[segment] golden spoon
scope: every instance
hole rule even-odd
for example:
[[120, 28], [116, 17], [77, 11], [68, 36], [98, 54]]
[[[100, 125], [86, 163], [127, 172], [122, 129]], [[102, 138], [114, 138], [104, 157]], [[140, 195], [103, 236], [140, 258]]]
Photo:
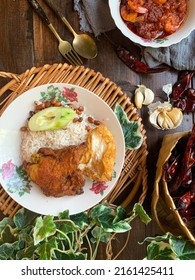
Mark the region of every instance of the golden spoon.
[[72, 44], [73, 46], [73, 47], [78, 54], [83, 57], [89, 59], [95, 58], [97, 55], [97, 49], [96, 45], [94, 41], [89, 35], [85, 34], [77, 34], [67, 20], [63, 15], [57, 8], [52, 0], [45, 0], [45, 1], [50, 7], [60, 18], [65, 24], [73, 35], [74, 35], [74, 39]]

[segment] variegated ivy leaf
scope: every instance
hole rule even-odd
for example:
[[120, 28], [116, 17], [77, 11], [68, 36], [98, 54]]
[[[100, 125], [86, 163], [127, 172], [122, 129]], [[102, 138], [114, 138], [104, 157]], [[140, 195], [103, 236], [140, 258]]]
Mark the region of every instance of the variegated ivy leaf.
[[17, 241], [16, 241], [12, 243], [5, 243], [0, 246], [0, 260], [12, 260], [16, 259], [16, 253], [17, 251], [22, 249], [24, 245], [23, 242], [24, 241], [19, 240]]
[[184, 260], [195, 260], [195, 248], [194, 244], [193, 244], [188, 240], [186, 238], [171, 236], [171, 237], [169, 242], [172, 249], [177, 258], [177, 259]]
[[0, 245], [1, 245], [5, 243], [12, 243], [16, 241], [17, 239], [17, 237], [13, 228], [8, 224], [8, 225], [5, 226], [5, 227], [0, 234]]
[[113, 221], [115, 223], [116, 223], [122, 220], [127, 218], [127, 214], [125, 209], [120, 206], [118, 206], [116, 210], [117, 212], [117, 213]]
[[52, 236], [54, 237], [49, 238], [46, 242], [42, 243], [38, 249], [39, 257], [40, 260], [51, 260], [52, 258], [52, 254], [55, 248], [56, 249], [58, 247], [56, 237]]
[[87, 258], [87, 254], [86, 254], [79, 252], [69, 253], [65, 252], [61, 252], [60, 255], [59, 253], [57, 259], [60, 260], [58, 259], [63, 260], [86, 260]]
[[95, 226], [91, 232], [92, 236], [92, 238], [90, 239], [92, 243], [96, 243], [96, 242], [100, 241], [104, 243], [107, 243], [109, 240], [111, 233], [105, 232], [101, 227], [97, 226], [96, 227]]
[[17, 212], [14, 216], [13, 220], [15, 224], [15, 225], [18, 229], [22, 229], [26, 227], [26, 226], [31, 224], [32, 226], [32, 221], [36, 220], [34, 219], [39, 215], [35, 213], [28, 210], [24, 208], [21, 208], [21, 209], [17, 211]]
[[0, 234], [6, 226], [9, 225], [12, 227], [14, 227], [14, 223], [12, 219], [8, 217], [4, 217], [6, 218], [2, 218], [4, 219], [0, 221]]
[[168, 232], [166, 234], [159, 236], [161, 235], [154, 237], [149, 237], [145, 238], [143, 242], [139, 244], [143, 244], [145, 241], [150, 243], [147, 248], [147, 259], [164, 259], [164, 260], [168, 259], [189, 260], [195, 260], [195, 246], [187, 239], [181, 236], [177, 237]]
[[91, 212], [91, 216], [94, 220], [98, 221], [100, 226], [104, 229], [105, 232], [114, 232], [118, 233], [121, 232], [125, 232], [131, 229], [131, 227], [127, 221], [125, 220], [126, 216], [125, 213], [120, 206], [115, 210], [105, 204], [101, 205], [99, 205], [93, 208]]
[[65, 211], [59, 213], [58, 216], [58, 217], [60, 220], [65, 219], [69, 219], [70, 218], [69, 214], [69, 210], [65, 210]]
[[71, 220], [75, 222], [74, 223], [81, 229], [83, 229], [89, 224], [89, 220], [87, 212], [81, 212], [81, 213], [73, 215], [71, 215]]
[[24, 248], [20, 249], [22, 250], [17, 251], [16, 255], [15, 256], [17, 257], [13, 259], [22, 260], [34, 260], [35, 258], [34, 252], [35, 253], [37, 248], [34, 244], [33, 241], [31, 242], [29, 242], [25, 244]]
[[35, 245], [39, 243], [43, 240], [50, 236], [54, 235], [56, 231], [56, 226], [53, 220], [54, 218], [53, 216], [47, 215], [49, 216], [45, 216], [42, 218], [41, 216], [37, 218], [36, 223], [34, 229], [33, 238], [34, 236], [34, 243]]
[[[66, 234], [71, 233], [72, 233], [78, 230], [78, 227], [70, 220], [66, 220], [68, 221], [62, 221], [60, 224], [59, 222], [57, 228], [62, 232]], [[66, 240], [66, 235], [65, 237], [62, 233], [60, 233], [58, 234], [60, 238], [65, 238]]]
[[134, 206], [133, 211], [136, 212], [134, 213], [138, 215], [142, 222], [143, 222], [147, 225], [151, 220], [151, 219], [146, 212], [143, 207], [140, 203], [136, 203]]
[[152, 243], [148, 245], [147, 250], [147, 260], [171, 260], [175, 259], [175, 257], [172, 250], [171, 249], [169, 244], [161, 241], [161, 242], [156, 243], [158, 242], [153, 241]]

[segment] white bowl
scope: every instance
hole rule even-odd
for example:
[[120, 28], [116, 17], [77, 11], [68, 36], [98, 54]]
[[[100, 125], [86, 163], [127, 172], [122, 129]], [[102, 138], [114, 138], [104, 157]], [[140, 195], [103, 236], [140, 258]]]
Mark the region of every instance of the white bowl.
[[124, 22], [121, 17], [119, 8], [120, 6], [120, 0], [109, 0], [109, 5], [111, 13], [116, 25], [121, 32], [128, 38], [132, 41], [143, 46], [153, 47], [154, 48], [162, 47], [166, 47], [177, 43], [188, 36], [195, 28], [195, 14], [194, 16], [195, 8], [195, 0], [188, 0], [188, 13], [187, 18], [180, 28], [174, 33], [162, 39], [157, 40], [159, 39], [147, 40], [143, 38], [142, 38], [134, 33], [128, 28]]

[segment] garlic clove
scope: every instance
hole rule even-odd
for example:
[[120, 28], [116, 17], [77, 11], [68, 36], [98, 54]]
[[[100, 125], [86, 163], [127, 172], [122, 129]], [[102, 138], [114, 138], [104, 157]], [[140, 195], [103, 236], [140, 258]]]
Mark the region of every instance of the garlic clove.
[[148, 105], [152, 103], [154, 99], [154, 92], [148, 88], [146, 88], [144, 94], [144, 99], [143, 103], [144, 105]]
[[156, 128], [158, 129], [162, 129], [163, 128], [159, 126], [157, 120], [159, 113], [158, 109], [157, 111], [156, 109], [154, 112], [150, 114], [149, 119], [150, 123]]
[[167, 124], [167, 119], [165, 118], [162, 125], [163, 129], [167, 129], [166, 130], [170, 129], [168, 122]]
[[144, 96], [141, 91], [137, 90], [136, 92], [135, 90], [135, 96], [134, 101], [137, 108], [137, 109], [141, 109], [142, 107], [143, 102], [144, 100]]
[[134, 91], [137, 92], [135, 91], [140, 91], [144, 94], [146, 87], [145, 85], [142, 84], [137, 86], [139, 87]]
[[166, 114], [165, 121], [167, 125], [167, 129], [173, 129], [175, 126], [168, 114]]
[[175, 128], [179, 126], [181, 123], [183, 119], [183, 114], [179, 108], [173, 108], [172, 110], [167, 113], [169, 117], [172, 121], [174, 124], [174, 126]]
[[165, 128], [163, 128], [164, 116], [160, 113], [159, 113], [157, 118], [157, 122], [159, 126], [163, 129]]

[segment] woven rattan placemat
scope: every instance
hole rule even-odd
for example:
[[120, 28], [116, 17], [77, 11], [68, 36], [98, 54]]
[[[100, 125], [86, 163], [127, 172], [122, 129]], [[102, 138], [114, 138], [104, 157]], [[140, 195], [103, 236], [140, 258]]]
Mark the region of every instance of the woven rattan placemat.
[[[142, 146], [137, 150], [130, 150], [126, 151], [125, 161], [119, 180], [114, 188], [105, 199], [110, 203], [114, 204], [119, 203], [124, 207], [127, 208], [132, 200], [137, 196], [137, 202], [143, 203], [147, 190], [147, 176], [146, 159], [147, 155], [146, 132], [143, 126], [142, 121], [130, 99], [116, 84], [109, 79], [102, 76], [102, 74], [93, 70], [82, 66], [76, 67], [66, 64], [55, 64], [51, 65], [45, 65], [39, 68], [34, 67], [19, 75], [11, 73], [0, 72], [0, 77], [10, 80], [0, 89], [0, 115], [6, 109], [13, 100], [31, 88], [41, 85], [51, 83], [68, 83], [78, 85], [87, 89], [93, 92], [100, 97], [113, 109], [116, 103], [119, 103], [123, 108], [127, 114], [129, 120], [133, 121], [135, 120], [140, 122], [140, 127], [143, 138]], [[0, 209], [4, 215], [9, 215], [11, 218], [21, 206], [12, 199], [3, 188], [0, 184]]]

